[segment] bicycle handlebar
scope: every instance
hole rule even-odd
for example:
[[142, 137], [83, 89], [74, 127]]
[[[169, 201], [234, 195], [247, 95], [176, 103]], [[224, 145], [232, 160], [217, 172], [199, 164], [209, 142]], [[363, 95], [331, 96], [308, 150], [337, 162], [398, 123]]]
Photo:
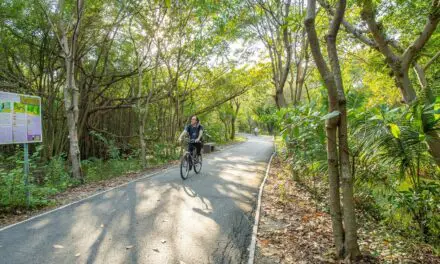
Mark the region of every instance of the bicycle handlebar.
[[193, 139], [186, 139], [181, 141], [187, 143], [200, 143], [200, 141], [198, 142], [195, 141], [197, 140]]

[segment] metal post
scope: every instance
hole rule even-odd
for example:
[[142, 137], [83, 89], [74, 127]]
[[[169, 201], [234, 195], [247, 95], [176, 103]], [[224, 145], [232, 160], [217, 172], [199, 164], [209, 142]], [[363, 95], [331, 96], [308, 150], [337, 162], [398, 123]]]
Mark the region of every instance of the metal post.
[[30, 200], [29, 181], [29, 156], [28, 143], [25, 143], [24, 146], [24, 171], [25, 181], [26, 199], [26, 204], [29, 209], [30, 204]]

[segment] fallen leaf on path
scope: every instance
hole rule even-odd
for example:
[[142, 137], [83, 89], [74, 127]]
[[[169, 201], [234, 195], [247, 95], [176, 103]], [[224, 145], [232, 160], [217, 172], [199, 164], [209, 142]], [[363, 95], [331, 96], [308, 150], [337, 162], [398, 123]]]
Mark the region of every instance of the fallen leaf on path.
[[168, 220], [164, 220], [161, 222], [168, 222]]
[[152, 250], [156, 252], [161, 252], [156, 248], [154, 249]]
[[269, 240], [265, 239], [261, 239], [263, 240], [260, 240], [260, 242], [263, 246], [267, 246], [269, 244]]
[[75, 257], [79, 257], [81, 254], [80, 253], [76, 253], [75, 256]]
[[133, 245], [128, 245], [130, 246], [126, 246], [126, 249], [130, 249], [134, 247]]
[[161, 240], [162, 244], [166, 243], [166, 240], [162, 240], [162, 242]]
[[53, 247], [57, 249], [61, 249], [65, 247], [61, 245], [53, 245]]

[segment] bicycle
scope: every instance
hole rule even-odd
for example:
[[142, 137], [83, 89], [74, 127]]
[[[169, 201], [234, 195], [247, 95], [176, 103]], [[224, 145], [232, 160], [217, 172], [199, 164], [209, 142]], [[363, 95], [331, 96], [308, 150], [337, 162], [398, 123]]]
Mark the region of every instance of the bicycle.
[[[202, 166], [202, 154], [198, 155], [196, 149], [194, 148], [192, 152], [186, 151], [184, 155], [182, 156], [181, 160], [180, 169], [181, 177], [183, 180], [187, 179], [190, 170], [194, 167], [195, 174], [199, 174], [201, 170]], [[195, 143], [195, 140], [187, 140], [188, 144]]]

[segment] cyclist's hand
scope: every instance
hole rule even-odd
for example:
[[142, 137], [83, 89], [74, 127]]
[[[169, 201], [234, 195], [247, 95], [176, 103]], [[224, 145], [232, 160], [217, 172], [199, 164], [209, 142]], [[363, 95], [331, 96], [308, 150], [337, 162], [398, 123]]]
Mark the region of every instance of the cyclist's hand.
[[195, 143], [200, 143], [200, 141], [201, 140], [197, 139], [196, 138]]

